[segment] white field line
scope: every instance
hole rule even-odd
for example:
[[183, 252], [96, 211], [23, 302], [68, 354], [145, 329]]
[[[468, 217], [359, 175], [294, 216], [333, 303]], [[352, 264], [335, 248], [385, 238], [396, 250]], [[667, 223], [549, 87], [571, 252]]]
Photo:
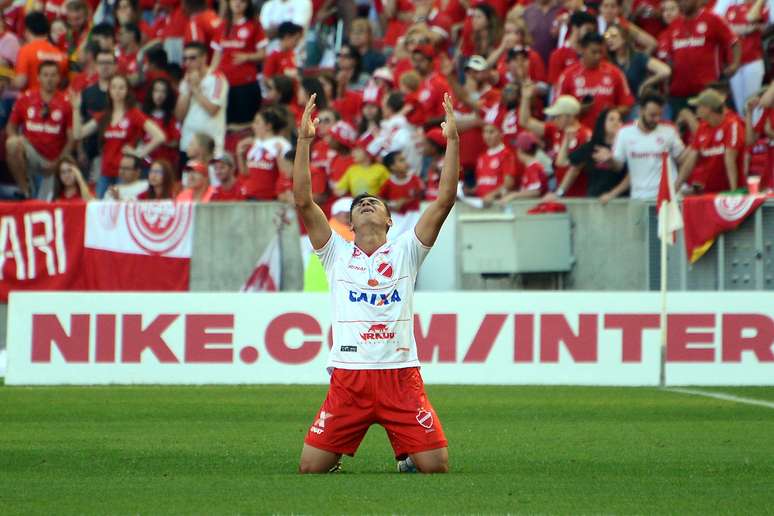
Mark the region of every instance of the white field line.
[[667, 388], [664, 390], [671, 392], [708, 397], [733, 402], [761, 406], [772, 409], [774, 409], [774, 402], [765, 401], [756, 399], [735, 396], [733, 395], [720, 392], [714, 392], [680, 388]]

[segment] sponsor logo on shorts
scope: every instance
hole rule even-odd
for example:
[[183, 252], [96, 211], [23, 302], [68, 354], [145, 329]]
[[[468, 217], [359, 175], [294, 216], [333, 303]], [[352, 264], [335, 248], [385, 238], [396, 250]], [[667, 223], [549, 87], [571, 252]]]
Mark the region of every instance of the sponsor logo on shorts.
[[340, 349], [341, 352], [357, 352], [357, 346], [347, 345], [345, 346], [341, 346]]
[[417, 415], [416, 414], [416, 419], [419, 424], [426, 429], [429, 429], [433, 427], [433, 416], [431, 412], [424, 409], [420, 408]]
[[402, 300], [397, 290], [397, 289], [388, 294], [371, 293], [349, 290], [349, 301], [355, 303], [363, 302], [375, 306], [385, 306], [391, 303], [401, 302]]
[[314, 433], [318, 435], [323, 433], [325, 428], [325, 421], [333, 415], [324, 411], [320, 411], [318, 418], [312, 426], [310, 430]]
[[360, 334], [361, 338], [366, 341], [371, 340], [391, 340], [395, 338], [395, 331], [390, 331], [386, 324], [375, 324], [370, 326], [366, 332]]

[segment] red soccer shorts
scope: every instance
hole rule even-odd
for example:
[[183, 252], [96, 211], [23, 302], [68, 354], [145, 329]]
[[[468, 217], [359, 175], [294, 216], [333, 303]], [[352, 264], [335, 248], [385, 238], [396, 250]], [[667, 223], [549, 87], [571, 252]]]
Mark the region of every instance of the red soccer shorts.
[[350, 455], [354, 454], [370, 426], [375, 423], [382, 425], [386, 430], [396, 458], [403, 458], [408, 454], [446, 447], [447, 443], [441, 424], [425, 393], [423, 382], [418, 367], [409, 368], [377, 370], [356, 370], [334, 369], [328, 394], [305, 438], [305, 444], [334, 453]]

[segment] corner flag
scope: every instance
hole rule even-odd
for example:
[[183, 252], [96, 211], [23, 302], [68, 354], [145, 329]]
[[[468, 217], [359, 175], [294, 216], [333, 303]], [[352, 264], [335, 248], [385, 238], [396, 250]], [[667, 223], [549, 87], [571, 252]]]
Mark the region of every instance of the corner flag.
[[683, 221], [681, 212], [675, 199], [674, 183], [672, 179], [675, 175], [672, 170], [673, 162], [665, 151], [662, 155], [662, 165], [661, 176], [657, 200], [658, 218], [658, 235], [660, 239], [664, 240], [671, 245], [675, 243], [675, 232], [683, 227]]

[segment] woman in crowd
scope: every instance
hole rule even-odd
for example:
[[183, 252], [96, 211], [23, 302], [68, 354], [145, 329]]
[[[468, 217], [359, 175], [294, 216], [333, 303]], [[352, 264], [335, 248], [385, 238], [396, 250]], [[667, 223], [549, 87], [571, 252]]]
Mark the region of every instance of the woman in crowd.
[[[155, 122], [164, 133], [165, 138], [163, 143], [148, 156], [154, 161], [165, 160], [176, 170], [179, 162], [179, 147], [180, 131], [177, 121], [174, 116], [174, 109], [176, 102], [176, 94], [171, 84], [167, 79], [159, 78], [152, 82], [149, 89], [151, 94], [146, 96], [143, 105], [143, 112]], [[144, 141], [149, 144], [150, 138], [146, 135]]]
[[[79, 115], [80, 109], [80, 95], [73, 96], [74, 114], [74, 138], [82, 139], [96, 132], [99, 136], [102, 147], [101, 171], [96, 188], [97, 197], [101, 199], [109, 187], [118, 183], [119, 165], [123, 154], [129, 154], [144, 159], [164, 142], [165, 135], [161, 128], [138, 109], [131, 93], [128, 79], [121, 75], [115, 75], [110, 80], [108, 88], [108, 105], [106, 110], [82, 126]], [[149, 143], [140, 143], [146, 135]]]
[[349, 41], [359, 52], [362, 58], [362, 63], [363, 69], [366, 73], [371, 74], [378, 68], [383, 67], [386, 61], [384, 54], [380, 52], [373, 47], [373, 34], [370, 21], [366, 18], [358, 18], [352, 21], [349, 31]]
[[148, 189], [144, 192], [138, 195], [138, 200], [152, 200], [173, 199], [175, 196], [175, 174], [172, 167], [168, 161], [161, 159], [153, 161], [149, 169], [148, 178]]
[[93, 200], [94, 198], [75, 160], [71, 156], [66, 156], [57, 161], [54, 168], [55, 172], [53, 196], [52, 201], [69, 202], [80, 202]]
[[288, 122], [279, 110], [270, 107], [263, 109], [255, 116], [252, 127], [254, 136], [243, 139], [237, 146], [237, 160], [240, 173], [244, 176], [243, 181], [247, 198], [254, 200], [276, 200], [277, 184], [281, 167], [288, 167], [293, 166], [283, 158], [292, 147], [289, 141], [281, 135]]
[[497, 14], [494, 8], [490, 5], [486, 3], [480, 3], [471, 9], [470, 16], [463, 25], [459, 50], [461, 55], [465, 58], [469, 58], [474, 55], [488, 56], [495, 50], [500, 39]]

